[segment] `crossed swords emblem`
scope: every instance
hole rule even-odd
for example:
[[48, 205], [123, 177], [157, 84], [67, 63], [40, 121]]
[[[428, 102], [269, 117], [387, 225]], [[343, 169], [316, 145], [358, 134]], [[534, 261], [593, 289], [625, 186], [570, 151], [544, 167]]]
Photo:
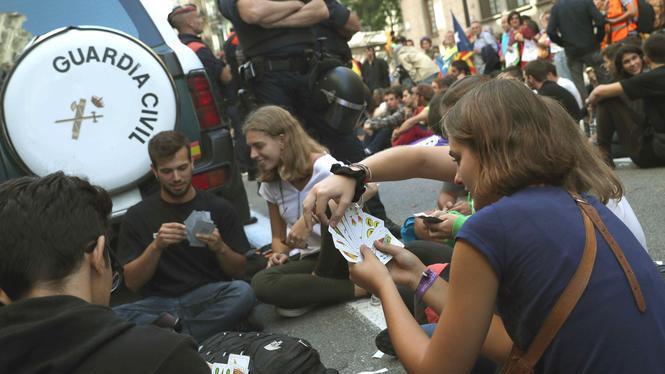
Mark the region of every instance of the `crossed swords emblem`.
[[[74, 118], [64, 119], [55, 121], [56, 124], [61, 123], [66, 123], [73, 122], [72, 133], [72, 139], [77, 140], [80, 134], [81, 126], [84, 120], [92, 119], [93, 123], [97, 123], [99, 118], [103, 118], [103, 115], [98, 115], [95, 110], [91, 112], [91, 115], [85, 116], [84, 114], [87, 100], [83, 98], [78, 100], [78, 104], [75, 100], [70, 107], [73, 112], [74, 110]], [[104, 106], [101, 98], [94, 96], [91, 99], [92, 103], [98, 108], [102, 108]]]

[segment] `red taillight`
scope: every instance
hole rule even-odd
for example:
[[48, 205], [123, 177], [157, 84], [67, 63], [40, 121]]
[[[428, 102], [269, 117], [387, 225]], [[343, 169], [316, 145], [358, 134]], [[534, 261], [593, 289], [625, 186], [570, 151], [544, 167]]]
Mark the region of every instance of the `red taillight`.
[[221, 120], [215, 102], [214, 96], [208, 80], [204, 74], [190, 74], [188, 78], [188, 83], [192, 100], [194, 105], [201, 130], [213, 128], [221, 124]]
[[203, 173], [197, 174], [192, 176], [192, 184], [197, 188], [203, 190], [208, 190], [208, 189], [221, 186], [225, 184], [227, 179], [227, 170], [225, 166], [220, 168], [214, 169]]

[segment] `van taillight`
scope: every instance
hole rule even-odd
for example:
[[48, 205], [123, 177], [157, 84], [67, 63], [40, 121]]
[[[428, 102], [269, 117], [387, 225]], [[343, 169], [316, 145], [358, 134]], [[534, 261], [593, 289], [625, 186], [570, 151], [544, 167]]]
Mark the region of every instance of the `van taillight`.
[[198, 174], [192, 176], [192, 184], [197, 188], [202, 190], [206, 190], [224, 185], [226, 182], [228, 176], [227, 167], [221, 167], [209, 171]]
[[188, 83], [192, 100], [194, 105], [201, 130], [209, 129], [217, 126], [221, 124], [221, 120], [215, 102], [214, 95], [207, 77], [203, 74], [197, 73], [188, 75]]

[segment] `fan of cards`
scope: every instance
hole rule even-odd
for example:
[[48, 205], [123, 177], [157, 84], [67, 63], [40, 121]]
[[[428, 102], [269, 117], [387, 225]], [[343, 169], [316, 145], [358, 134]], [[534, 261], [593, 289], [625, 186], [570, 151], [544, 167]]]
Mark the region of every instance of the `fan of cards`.
[[345, 214], [335, 228], [330, 225], [328, 229], [332, 236], [335, 247], [339, 250], [346, 260], [353, 263], [362, 262], [363, 257], [360, 251], [361, 245], [365, 245], [372, 250], [379, 260], [384, 264], [391, 260], [392, 256], [376, 249], [374, 245], [374, 241], [382, 240], [386, 243], [403, 247], [403, 244], [392, 235], [388, 229], [384, 227], [384, 221], [364, 212], [358, 205], [354, 204], [346, 210]]
[[212, 234], [215, 228], [215, 224], [211, 219], [210, 212], [206, 211], [198, 211], [194, 210], [184, 222], [186, 227], [187, 239], [192, 247], [205, 247], [205, 244], [196, 238], [196, 234], [203, 234], [208, 235]]

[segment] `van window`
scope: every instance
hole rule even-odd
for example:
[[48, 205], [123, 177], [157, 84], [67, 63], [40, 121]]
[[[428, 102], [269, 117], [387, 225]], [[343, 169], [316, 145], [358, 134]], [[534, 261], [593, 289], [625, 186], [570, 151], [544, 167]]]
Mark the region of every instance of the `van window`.
[[0, 41], [11, 40], [18, 33], [31, 38], [48, 32], [55, 29], [70, 26], [92, 25], [108, 27], [122, 31], [135, 37], [152, 47], [162, 44], [163, 42], [155, 26], [140, 2], [135, 0], [109, 0], [101, 1], [79, 0], [59, 0], [55, 1], [33, 0], [3, 0], [0, 4]]

